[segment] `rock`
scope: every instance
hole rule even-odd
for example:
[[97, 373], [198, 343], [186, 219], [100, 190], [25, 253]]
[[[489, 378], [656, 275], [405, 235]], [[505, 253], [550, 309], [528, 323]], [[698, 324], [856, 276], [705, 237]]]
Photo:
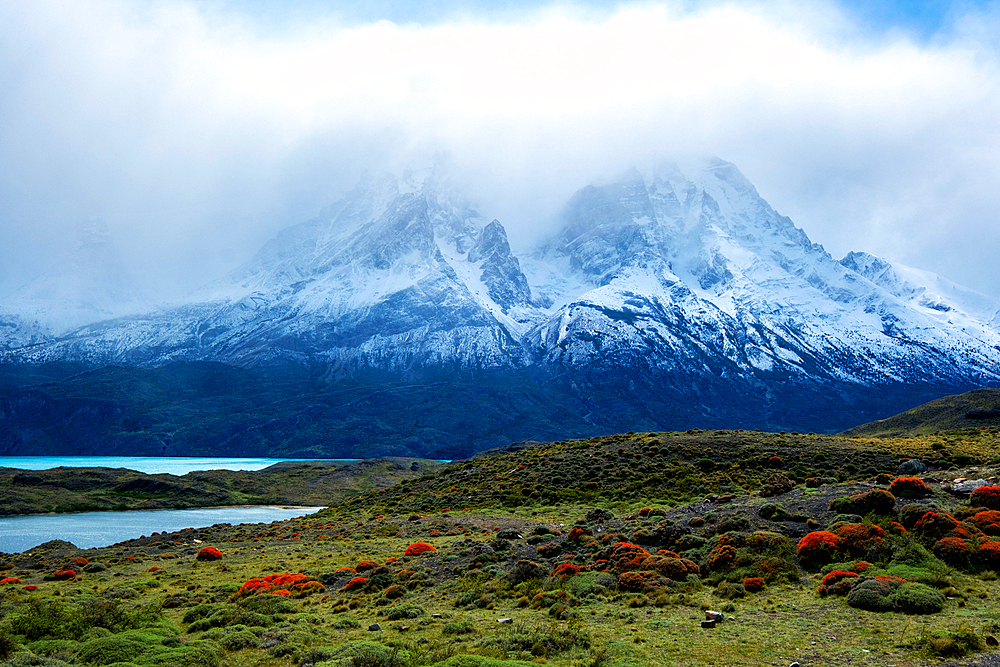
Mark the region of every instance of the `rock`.
[[708, 610], [706, 610], [705, 613], [706, 620], [720, 622], [724, 620], [724, 613]]
[[800, 663], [796, 661], [790, 664], [789, 667], [800, 667]]
[[501, 619], [497, 619], [497, 623], [502, 624], [512, 624], [513, 621], [512, 618], [499, 618]]
[[432, 613], [431, 616], [433, 618], [443, 618], [443, 614], [437, 613]]
[[949, 491], [957, 495], [968, 495], [977, 489], [984, 486], [988, 486], [988, 482], [984, 479], [977, 479], [975, 480], [968, 480], [958, 481], [958, 480], [949, 487]]
[[368, 630], [371, 631], [381, 631], [381, 627], [379, 623], [375, 623], [368, 626]]
[[927, 471], [927, 466], [921, 461], [917, 459], [911, 459], [900, 464], [897, 469], [897, 475], [910, 475], [921, 474]]
[[701, 622], [701, 628], [706, 629], [715, 628], [716, 624], [716, 620], [706, 620]]

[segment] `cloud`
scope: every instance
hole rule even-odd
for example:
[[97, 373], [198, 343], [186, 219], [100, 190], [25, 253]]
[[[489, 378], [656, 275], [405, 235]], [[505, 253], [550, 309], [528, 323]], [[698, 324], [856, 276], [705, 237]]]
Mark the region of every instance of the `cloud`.
[[11, 0], [0, 5], [0, 84], [10, 93], [0, 97], [0, 230], [9, 242], [0, 252], [0, 284], [12, 290], [68, 245], [78, 222], [96, 215], [108, 223], [133, 266], [168, 294], [192, 288], [245, 259], [275, 230], [307, 218], [349, 189], [363, 168], [401, 169], [409, 162], [443, 150], [466, 174], [484, 213], [503, 220], [515, 244], [526, 248], [550, 227], [561, 203], [581, 184], [669, 154], [702, 152], [734, 161], [773, 205], [836, 255], [862, 249], [934, 271], [983, 291], [1000, 295], [1000, 279], [992, 269], [999, 250], [1000, 168], [1000, 96], [993, 15], [985, 9], [955, 17], [948, 32], [916, 43], [902, 33], [871, 33], [832, 4], [713, 4], [694, 10], [659, 4], [626, 5], [600, 12], [554, 6], [502, 21], [467, 16], [430, 25], [358, 22], [319, 13], [274, 28], [236, 10], [176, 1], [150, 4], [123, 0], [36, 2]]

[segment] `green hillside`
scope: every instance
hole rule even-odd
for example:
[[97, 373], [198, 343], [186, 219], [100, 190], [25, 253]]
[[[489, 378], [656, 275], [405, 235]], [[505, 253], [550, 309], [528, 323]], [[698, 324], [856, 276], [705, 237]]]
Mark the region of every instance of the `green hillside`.
[[919, 406], [891, 417], [861, 425], [845, 431], [841, 435], [852, 437], [892, 437], [925, 435], [942, 432], [991, 427], [1000, 427], [1000, 389], [992, 388], [984, 388], [957, 395], [945, 397]]

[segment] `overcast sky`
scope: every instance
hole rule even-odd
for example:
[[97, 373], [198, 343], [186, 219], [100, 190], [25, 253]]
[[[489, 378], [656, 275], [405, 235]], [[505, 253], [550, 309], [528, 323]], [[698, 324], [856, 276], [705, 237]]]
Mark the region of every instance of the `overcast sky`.
[[443, 151], [463, 170], [484, 214], [500, 218], [522, 250], [535, 242], [573, 191], [595, 179], [672, 154], [710, 153], [734, 162], [770, 203], [836, 257], [864, 249], [1000, 297], [1000, 77], [1000, 2], [780, 2], [576, 3], [541, 6], [533, 2], [245, 0], [214, 1], [2, 0], [0, 4], [0, 295], [17, 288], [63, 255], [85, 219], [104, 219], [131, 267], [166, 297], [191, 289], [246, 260], [274, 231], [311, 217], [351, 188], [363, 169], [401, 170], [408, 163]]

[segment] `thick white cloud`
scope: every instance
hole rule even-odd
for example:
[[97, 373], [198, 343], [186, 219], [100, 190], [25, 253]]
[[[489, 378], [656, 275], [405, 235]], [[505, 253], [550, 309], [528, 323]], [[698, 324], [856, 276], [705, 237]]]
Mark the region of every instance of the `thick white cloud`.
[[980, 290], [1000, 295], [994, 260], [1000, 250], [1000, 90], [991, 14], [959, 17], [955, 30], [926, 44], [864, 32], [827, 4], [799, 7], [721, 5], [690, 13], [659, 5], [635, 5], [596, 15], [552, 8], [504, 25], [468, 20], [424, 27], [379, 23], [346, 27], [324, 17], [271, 30], [248, 17], [187, 4], [99, 0], [38, 3], [9, 0], [0, 5], [0, 228], [0, 284], [11, 290], [68, 243], [79, 220], [96, 215], [107, 221], [135, 266], [172, 289], [192, 287], [248, 256], [276, 229], [308, 217], [350, 187], [362, 168], [400, 169], [408, 162], [443, 150], [464, 170], [485, 214], [501, 217], [516, 243], [527, 246], [545, 229], [571, 191], [591, 180], [674, 153], [712, 153], [736, 163], [771, 203], [837, 256], [854, 248], [932, 270]]

